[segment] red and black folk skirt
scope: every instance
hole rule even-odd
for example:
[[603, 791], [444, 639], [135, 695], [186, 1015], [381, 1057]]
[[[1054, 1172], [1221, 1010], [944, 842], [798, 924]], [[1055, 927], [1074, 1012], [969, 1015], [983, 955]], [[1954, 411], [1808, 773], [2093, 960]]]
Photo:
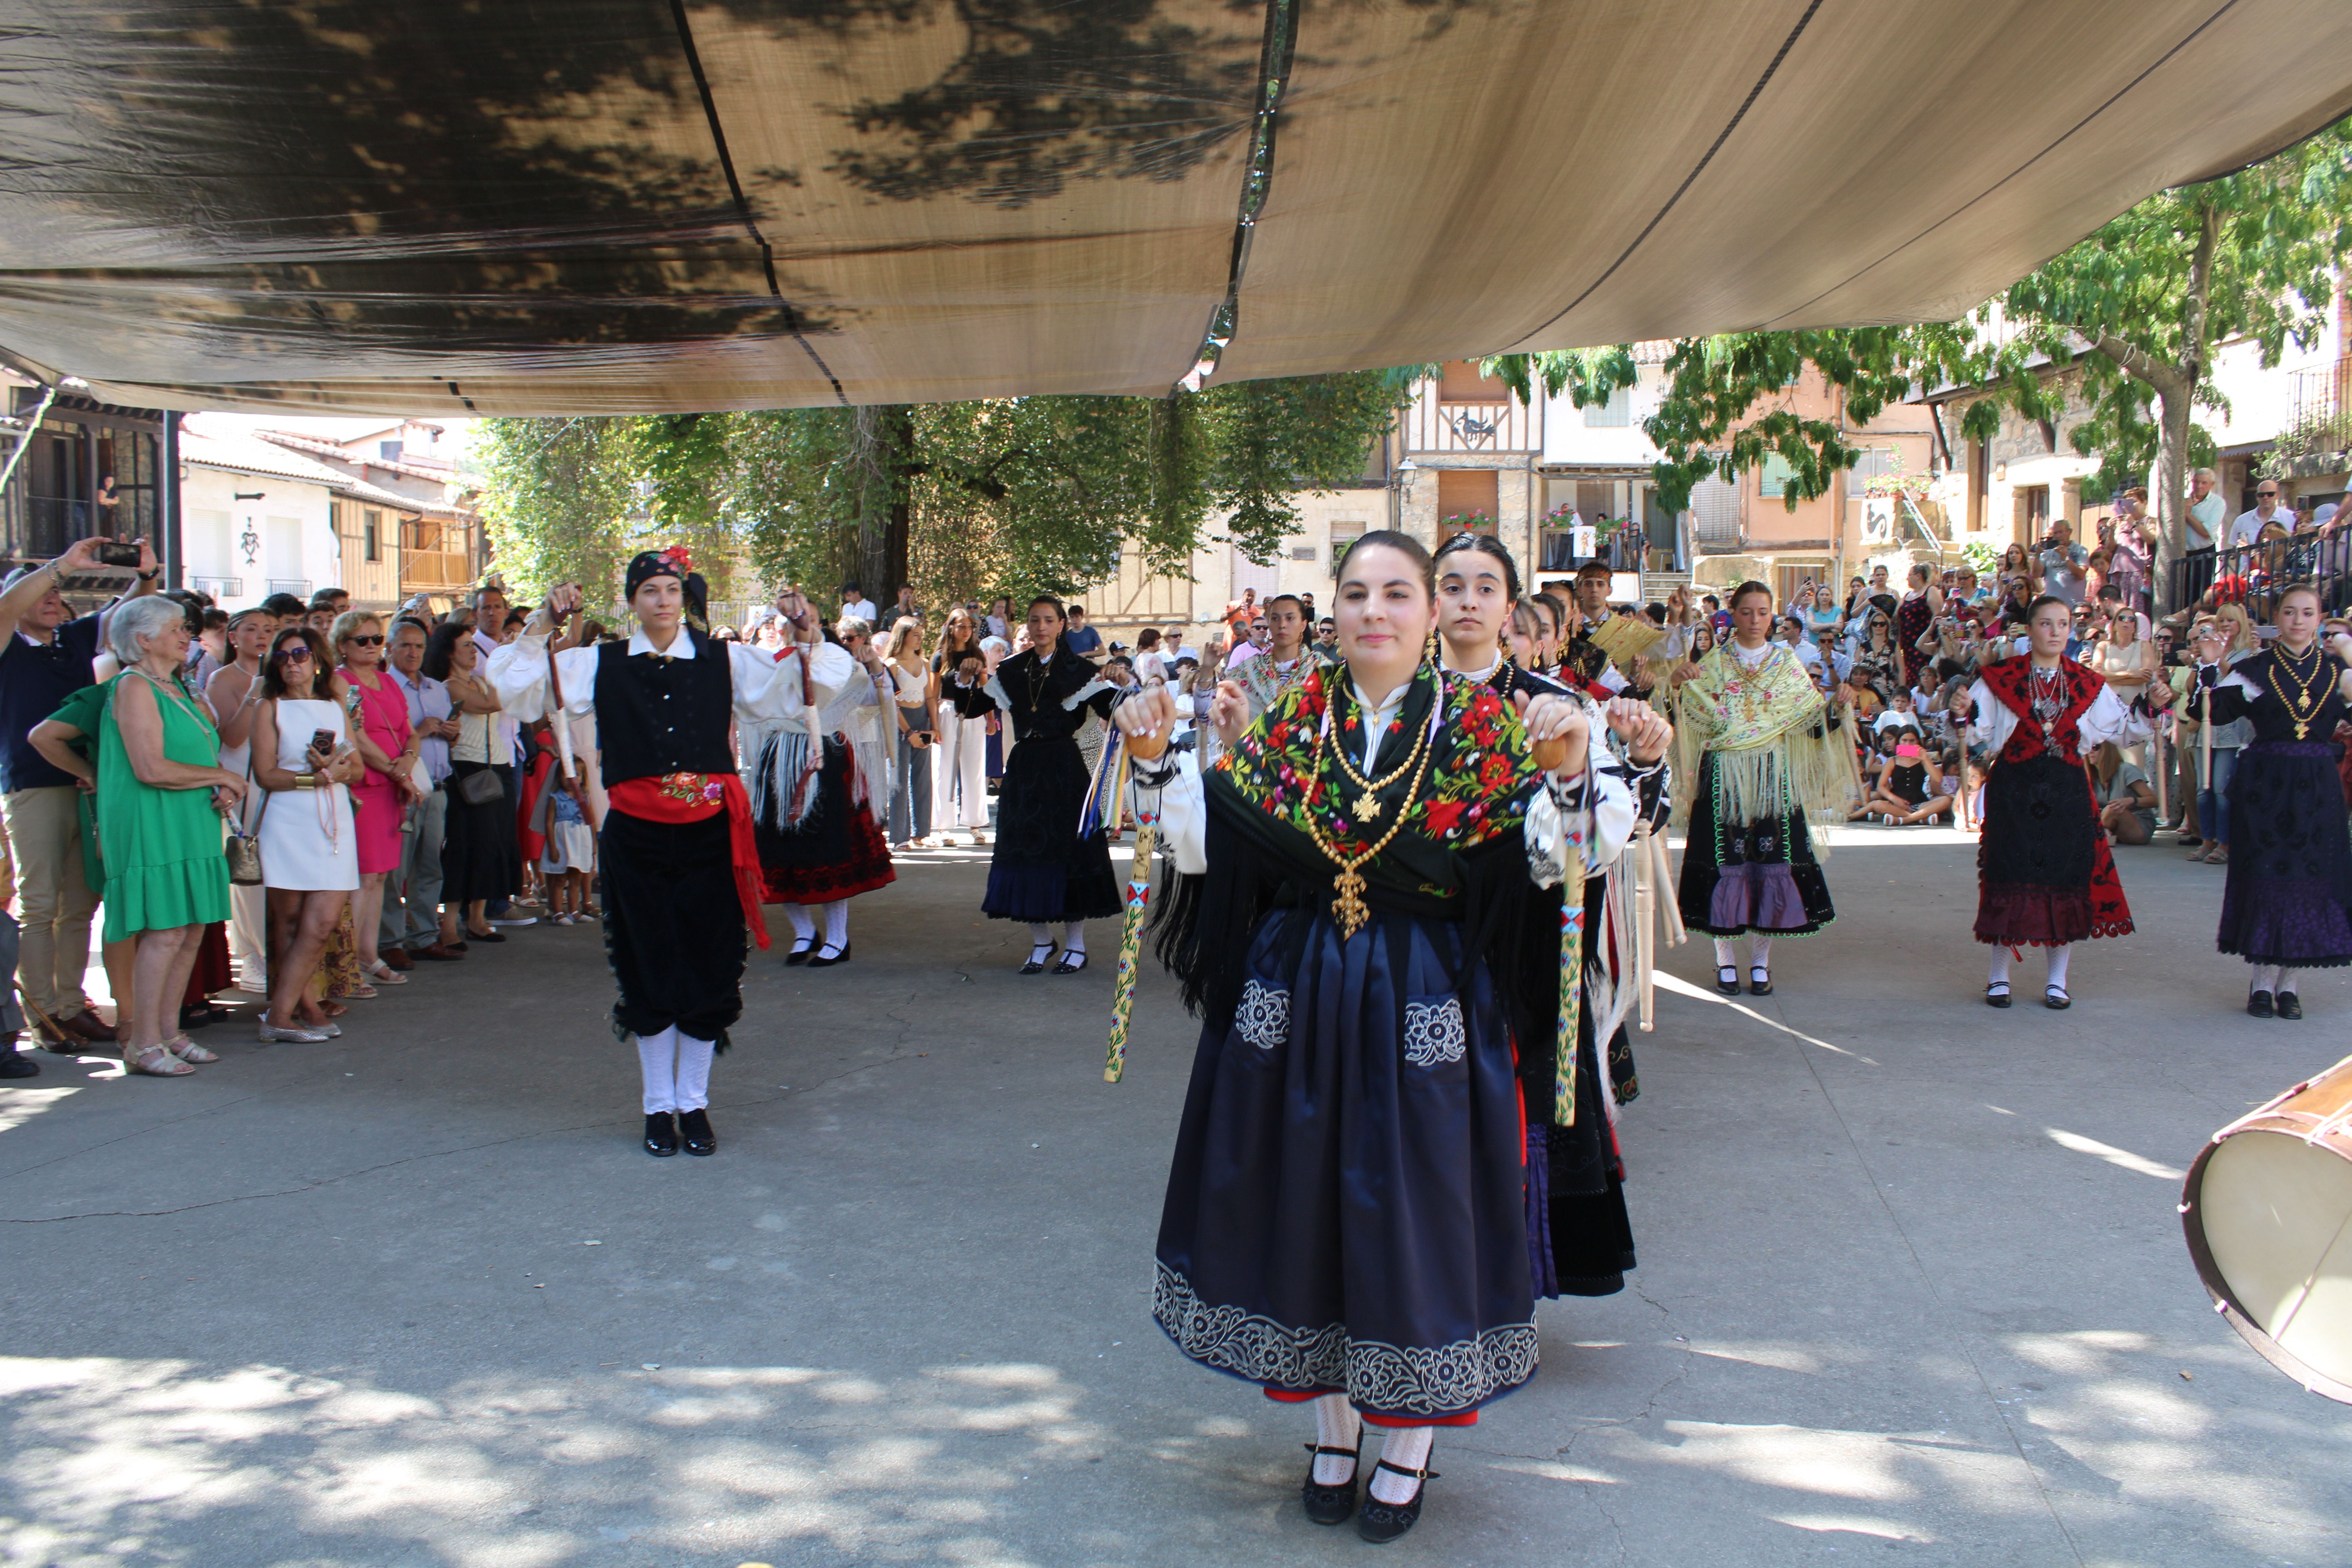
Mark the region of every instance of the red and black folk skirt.
[[1979, 942], [2011, 946], [2057, 946], [2088, 939], [2127, 934], [2135, 929], [2084, 765], [2045, 752], [2022, 761], [2002, 760], [1992, 768], [1987, 783], [1984, 822], [1979, 847], [1979, 903], [1974, 933]]

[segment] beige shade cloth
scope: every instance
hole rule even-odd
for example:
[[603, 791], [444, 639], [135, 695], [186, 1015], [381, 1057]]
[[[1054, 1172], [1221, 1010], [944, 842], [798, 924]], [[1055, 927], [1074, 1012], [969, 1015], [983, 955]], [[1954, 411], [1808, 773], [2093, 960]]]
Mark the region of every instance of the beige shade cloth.
[[0, 56], [0, 352], [38, 374], [79, 376], [117, 404], [420, 414], [656, 412], [1079, 392], [1160, 395], [1190, 371], [1212, 329], [1230, 339], [1213, 380], [1303, 374], [1720, 331], [1946, 319], [1976, 303], [2150, 192], [2256, 160], [2351, 111], [2352, 5], [2300, 0], [1286, 0], [1271, 9], [1206, 0], [730, 0], [678, 4], [236, 5], [19, 0]]

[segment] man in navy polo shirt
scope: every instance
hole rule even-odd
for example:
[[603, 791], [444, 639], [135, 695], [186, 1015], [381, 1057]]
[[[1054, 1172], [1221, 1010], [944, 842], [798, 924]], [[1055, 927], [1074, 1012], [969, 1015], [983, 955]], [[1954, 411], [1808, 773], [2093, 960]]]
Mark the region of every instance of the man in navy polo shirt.
[[[97, 551], [108, 539], [79, 540], [47, 566], [19, 569], [0, 584], [0, 811], [15, 868], [21, 931], [17, 980], [44, 1045], [65, 1047], [114, 1040], [115, 1031], [93, 1012], [81, 983], [89, 960], [91, 918], [99, 899], [84, 875], [75, 780], [41, 757], [29, 743], [28, 733], [75, 691], [92, 684], [92, 663], [101, 640], [105, 610], [72, 620], [57, 585], [63, 577], [115, 570], [96, 565]], [[125, 598], [155, 592], [161, 570], [142, 538], [137, 575]]]

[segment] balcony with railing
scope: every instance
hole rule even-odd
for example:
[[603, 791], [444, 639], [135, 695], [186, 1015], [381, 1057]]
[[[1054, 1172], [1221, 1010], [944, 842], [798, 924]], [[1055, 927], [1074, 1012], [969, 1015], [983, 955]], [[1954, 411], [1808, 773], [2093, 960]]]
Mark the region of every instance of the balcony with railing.
[[2352, 450], [2352, 357], [2327, 365], [2292, 373], [2288, 417], [2275, 442], [2276, 453], [2290, 460], [2317, 458]]
[[403, 595], [457, 591], [471, 585], [474, 575], [471, 527], [467, 524], [407, 518], [400, 525], [400, 572]]
[[1424, 382], [1402, 418], [1405, 449], [1409, 454], [1514, 454], [1537, 452], [1542, 448], [1541, 409], [1522, 405], [1513, 397], [1467, 399], [1447, 394], [1438, 382]]
[[207, 595], [217, 600], [242, 596], [244, 590], [243, 579], [236, 577], [216, 577], [195, 576], [189, 580], [191, 587], [196, 592]]

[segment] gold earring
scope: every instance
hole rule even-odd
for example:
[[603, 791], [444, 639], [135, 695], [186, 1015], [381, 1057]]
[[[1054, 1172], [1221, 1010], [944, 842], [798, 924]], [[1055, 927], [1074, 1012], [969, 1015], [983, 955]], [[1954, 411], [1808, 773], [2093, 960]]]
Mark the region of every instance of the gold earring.
[[1424, 661], [1435, 668], [1439, 659], [1440, 637], [1437, 629], [1433, 626], [1428, 637], [1424, 650]]

